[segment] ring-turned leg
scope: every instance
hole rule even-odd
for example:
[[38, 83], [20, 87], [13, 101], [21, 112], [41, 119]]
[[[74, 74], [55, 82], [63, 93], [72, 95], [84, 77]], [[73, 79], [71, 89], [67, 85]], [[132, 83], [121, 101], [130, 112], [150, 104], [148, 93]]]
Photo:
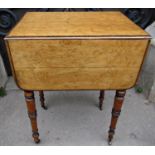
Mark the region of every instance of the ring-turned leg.
[[104, 90], [100, 90], [99, 103], [99, 109], [102, 110], [103, 103], [104, 97]]
[[108, 144], [110, 145], [112, 144], [112, 140], [114, 135], [117, 122], [118, 118], [120, 114], [122, 105], [124, 100], [124, 98], [126, 91], [124, 90], [117, 90], [116, 93], [114, 101], [114, 103], [112, 111], [112, 115], [110, 127], [109, 132], [108, 140]]
[[43, 91], [39, 91], [40, 100], [41, 104], [41, 107], [46, 110], [47, 110], [47, 106], [45, 104], [44, 92]]
[[38, 130], [37, 125], [37, 113], [36, 109], [35, 104], [34, 92], [32, 91], [24, 91], [25, 98], [27, 106], [28, 114], [29, 117], [31, 122], [32, 132], [32, 136], [34, 139], [35, 143], [39, 143], [40, 142]]

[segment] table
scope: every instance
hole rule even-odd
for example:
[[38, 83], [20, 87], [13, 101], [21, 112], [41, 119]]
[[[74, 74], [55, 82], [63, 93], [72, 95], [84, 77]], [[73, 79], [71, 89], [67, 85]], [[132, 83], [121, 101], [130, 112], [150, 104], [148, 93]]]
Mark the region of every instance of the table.
[[36, 143], [40, 142], [37, 124], [37, 113], [35, 105], [34, 91], [39, 91], [42, 108], [45, 108], [43, 91], [48, 90], [100, 90], [100, 101], [99, 106], [101, 110], [104, 97], [104, 90], [116, 90], [109, 131], [108, 142], [111, 144], [114, 134], [117, 121], [120, 114], [126, 90], [134, 86], [137, 80], [149, 44], [150, 36], [138, 26], [131, 21], [124, 15], [120, 12], [27, 12], [24, 16], [5, 38], [9, 58], [12, 68], [13, 75], [17, 85], [24, 91], [28, 113], [32, 128], [32, 135]]

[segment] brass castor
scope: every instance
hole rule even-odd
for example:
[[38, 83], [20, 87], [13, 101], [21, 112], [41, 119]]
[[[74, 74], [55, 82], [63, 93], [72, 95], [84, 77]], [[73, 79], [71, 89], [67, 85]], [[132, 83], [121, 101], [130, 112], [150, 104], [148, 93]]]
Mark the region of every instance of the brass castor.
[[38, 140], [34, 140], [36, 144], [40, 143], [40, 139], [36, 139]]

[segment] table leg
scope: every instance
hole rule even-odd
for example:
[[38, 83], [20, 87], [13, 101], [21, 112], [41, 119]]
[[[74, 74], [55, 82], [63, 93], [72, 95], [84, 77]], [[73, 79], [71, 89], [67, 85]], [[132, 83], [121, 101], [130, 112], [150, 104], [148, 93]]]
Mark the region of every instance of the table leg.
[[110, 127], [109, 131], [108, 142], [110, 146], [112, 144], [112, 140], [114, 135], [117, 122], [119, 116], [121, 112], [121, 108], [124, 100], [124, 98], [126, 91], [124, 90], [117, 90], [116, 93], [113, 107], [112, 111], [112, 115]]
[[99, 109], [102, 110], [103, 103], [104, 97], [104, 90], [100, 90], [99, 103]]
[[46, 110], [47, 110], [47, 106], [45, 104], [44, 92], [43, 91], [39, 91], [40, 100], [41, 104], [41, 107]]
[[35, 104], [34, 92], [32, 91], [24, 91], [25, 98], [28, 112], [28, 115], [30, 119], [32, 128], [32, 135], [34, 139], [35, 143], [39, 143], [40, 142], [38, 130], [37, 125], [37, 113], [36, 109]]

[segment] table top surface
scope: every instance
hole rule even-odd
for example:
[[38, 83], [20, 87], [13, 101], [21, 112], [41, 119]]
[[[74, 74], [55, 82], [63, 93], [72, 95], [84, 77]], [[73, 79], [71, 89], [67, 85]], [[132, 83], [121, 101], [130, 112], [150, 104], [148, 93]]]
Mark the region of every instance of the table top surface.
[[93, 37], [97, 36], [110, 37], [116, 37], [114, 36], [121, 37], [125, 36], [128, 37], [149, 37], [149, 35], [142, 29], [134, 23], [123, 14], [120, 12], [114, 11], [116, 12], [30, 12], [26, 13], [23, 17], [8, 35], [7, 37], [9, 38], [14, 37], [16, 38], [21, 37], [33, 37], [31, 38], [38, 37]]
[[26, 14], [13, 29], [6, 38], [6, 44], [8, 49], [8, 53], [12, 67], [13, 73], [16, 81], [19, 87], [25, 90], [82, 90], [87, 89], [91, 90], [98, 89], [96, 90], [109, 89], [125, 89], [130, 88], [135, 85], [139, 72], [142, 63], [149, 43], [149, 35], [120, 12], [31, 12]]

